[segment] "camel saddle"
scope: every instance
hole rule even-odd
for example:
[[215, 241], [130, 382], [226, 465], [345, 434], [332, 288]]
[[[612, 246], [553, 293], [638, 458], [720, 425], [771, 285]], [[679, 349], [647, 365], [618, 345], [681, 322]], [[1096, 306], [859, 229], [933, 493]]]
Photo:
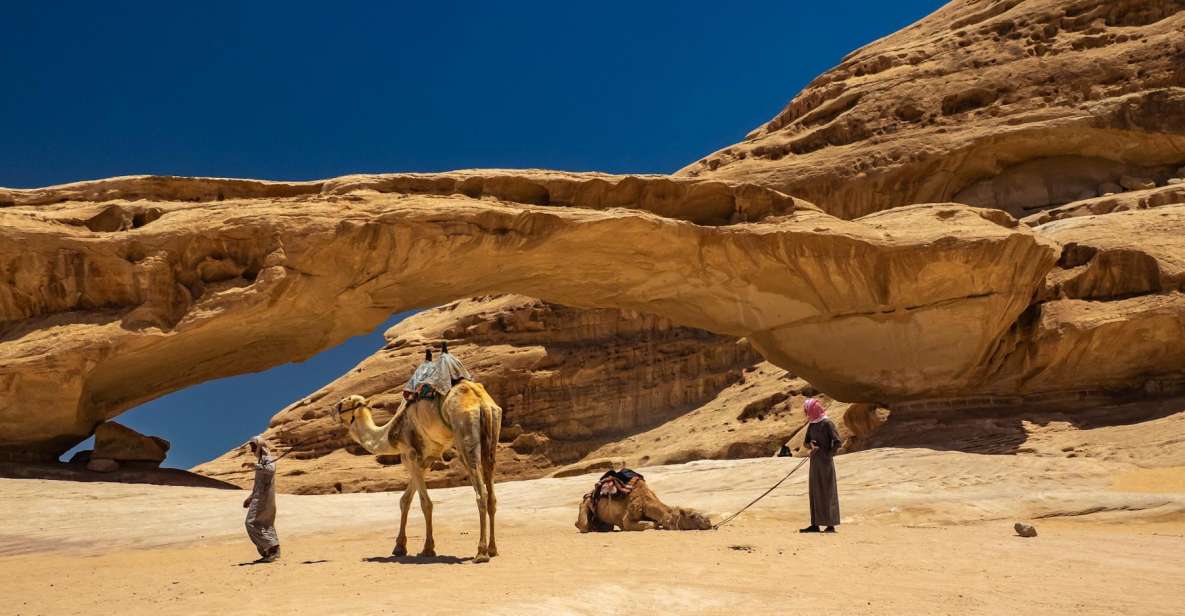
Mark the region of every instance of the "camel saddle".
[[641, 474], [629, 469], [623, 469], [619, 471], [613, 470], [608, 471], [595, 483], [592, 491], [585, 495], [584, 505], [588, 510], [589, 519], [592, 525], [592, 530], [599, 532], [605, 532], [613, 530], [613, 526], [598, 519], [596, 512], [598, 503], [601, 498], [611, 498], [624, 497], [632, 492], [644, 478]]
[[640, 481], [645, 478], [640, 474], [629, 469], [622, 469], [621, 471], [609, 470], [597, 482], [594, 488], [593, 495], [594, 502], [598, 498], [624, 496], [632, 492]]

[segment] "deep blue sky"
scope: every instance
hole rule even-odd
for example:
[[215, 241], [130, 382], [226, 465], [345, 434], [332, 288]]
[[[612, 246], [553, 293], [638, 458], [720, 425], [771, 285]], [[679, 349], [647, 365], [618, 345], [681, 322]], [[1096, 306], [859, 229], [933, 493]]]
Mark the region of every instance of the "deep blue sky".
[[[0, 53], [0, 186], [32, 187], [83, 179], [146, 173], [308, 180], [356, 172], [429, 171], [471, 167], [532, 167], [619, 172], [669, 172], [732, 142], [777, 113], [803, 85], [854, 49], [906, 25], [944, 4], [936, 0], [817, 2], [631, 2], [192, 2], [5, 2], [0, 8], [3, 37]], [[259, 430], [282, 404], [333, 378], [379, 345], [373, 337], [288, 370], [283, 378], [265, 374], [224, 380], [159, 400], [150, 411], [130, 412], [123, 420], [175, 440], [171, 465], [186, 466], [217, 454]], [[250, 411], [230, 408], [230, 396], [263, 386], [277, 391]], [[174, 431], [192, 415], [211, 420]]]

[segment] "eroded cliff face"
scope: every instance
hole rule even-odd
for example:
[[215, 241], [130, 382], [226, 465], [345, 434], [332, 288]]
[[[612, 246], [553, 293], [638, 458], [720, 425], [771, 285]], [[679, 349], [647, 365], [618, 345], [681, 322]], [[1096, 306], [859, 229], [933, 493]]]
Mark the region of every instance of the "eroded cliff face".
[[705, 157], [679, 172], [685, 176], [749, 181], [811, 200], [836, 216], [851, 219], [889, 208], [915, 203], [950, 201], [1003, 209], [1018, 217], [1048, 207], [1119, 192], [1163, 185], [1185, 161], [1185, 7], [1182, 0], [955, 0], [917, 23], [849, 54], [838, 66], [813, 80], [773, 119], [750, 133], [744, 141]]
[[896, 402], [895, 409], [1014, 405], [1023, 402], [1090, 402], [1114, 394], [1155, 395], [1182, 390], [1185, 359], [1179, 348], [1185, 322], [1180, 265], [1185, 255], [1179, 218], [1185, 202], [1185, 7], [1180, 0], [955, 0], [914, 25], [847, 55], [840, 65], [811, 82], [777, 116], [738, 143], [687, 166], [681, 176], [748, 181], [807, 198], [838, 217], [866, 222], [912, 203], [947, 200], [1006, 211], [1033, 227], [1035, 234], [1064, 247], [1060, 257], [1025, 310], [984, 359], [980, 376], [993, 386], [978, 389], [986, 395], [926, 396]]
[[[374, 457], [357, 447], [329, 411], [328, 404], [355, 393], [367, 396], [378, 411], [376, 420], [384, 422], [399, 405], [402, 385], [422, 359], [424, 349], [447, 341], [451, 352], [464, 362], [504, 409], [502, 440], [498, 457], [500, 478], [534, 478], [573, 463], [582, 468], [613, 454], [620, 458], [646, 450], [654, 462], [769, 454], [797, 428], [801, 412], [793, 413], [793, 397], [809, 385], [766, 363], [745, 341], [674, 325], [667, 319], [614, 309], [581, 310], [512, 295], [465, 299], [416, 314], [385, 332], [386, 346], [337, 379], [278, 412], [263, 436], [278, 451], [292, 451], [283, 463], [280, 486], [283, 491], [302, 493], [349, 492], [397, 489], [407, 484], [404, 470], [390, 457]], [[252, 477], [240, 467], [248, 454], [241, 447], [195, 469], [203, 474], [246, 486]], [[701, 426], [704, 439], [689, 438], [697, 429], [688, 424], [679, 438], [667, 437], [664, 448], [653, 446], [647, 434], [687, 423], [686, 417], [712, 422], [711, 429]], [[430, 485], [456, 485], [466, 480], [458, 460], [449, 460], [428, 471]], [[633, 448], [608, 450], [605, 445], [631, 438], [647, 443]], [[782, 403], [766, 422], [766, 409]]]
[[[1029, 304], [1058, 258], [1059, 248], [1002, 213], [947, 204], [902, 208], [857, 222], [840, 220], [782, 194], [746, 185], [682, 180], [525, 172], [513, 183], [501, 172], [471, 172], [446, 175], [349, 178], [319, 183], [321, 192], [293, 196], [230, 198], [218, 180], [181, 180], [183, 186], [204, 186], [205, 201], [183, 201], [158, 178], [19, 193], [15, 202], [94, 198], [0, 209], [0, 317], [3, 324], [0, 371], [0, 440], [8, 451], [53, 454], [86, 437], [96, 424], [146, 400], [197, 382], [257, 370], [302, 358], [373, 327], [395, 312], [490, 292], [512, 292], [583, 308], [611, 307], [661, 316], [680, 325], [746, 338], [768, 359], [840, 399], [884, 402], [991, 391], [984, 363]], [[610, 188], [634, 185], [641, 207], [679, 211], [684, 201], [697, 220], [712, 202], [714, 226], [634, 209], [605, 208]], [[545, 206], [507, 201], [527, 193], [508, 190], [551, 183], [583, 197]], [[93, 230], [86, 222], [115, 208], [130, 224]], [[495, 194], [437, 193], [477, 183], [500, 188]]]

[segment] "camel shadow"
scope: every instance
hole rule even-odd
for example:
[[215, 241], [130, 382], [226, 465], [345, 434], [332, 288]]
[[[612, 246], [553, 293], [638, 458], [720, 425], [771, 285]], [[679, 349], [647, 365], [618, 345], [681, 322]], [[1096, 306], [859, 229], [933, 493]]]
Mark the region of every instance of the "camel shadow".
[[409, 556], [393, 556], [371, 557], [364, 558], [362, 562], [378, 563], [411, 564], [416, 565], [439, 564], [447, 564], [451, 565], [460, 564], [471, 561], [473, 557], [459, 557], [447, 555], [442, 555], [427, 557]]

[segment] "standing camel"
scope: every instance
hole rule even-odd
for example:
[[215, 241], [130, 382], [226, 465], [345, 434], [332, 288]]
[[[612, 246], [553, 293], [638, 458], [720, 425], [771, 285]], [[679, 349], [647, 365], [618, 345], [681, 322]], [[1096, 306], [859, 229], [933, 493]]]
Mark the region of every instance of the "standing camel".
[[370, 453], [383, 455], [398, 454], [409, 476], [409, 483], [400, 500], [401, 520], [393, 555], [406, 556], [406, 526], [412, 497], [418, 492], [426, 527], [425, 544], [419, 556], [435, 556], [432, 520], [432, 506], [425, 480], [425, 469], [453, 445], [466, 470], [476, 494], [480, 524], [480, 538], [474, 562], [486, 562], [497, 554], [494, 527], [496, 504], [494, 489], [495, 454], [500, 432], [502, 410], [479, 383], [466, 380], [454, 385], [442, 400], [421, 400], [403, 404], [389, 422], [382, 426], [376, 425], [366, 399], [359, 395], [350, 395], [332, 406], [338, 421], [346, 425], [350, 436]]

